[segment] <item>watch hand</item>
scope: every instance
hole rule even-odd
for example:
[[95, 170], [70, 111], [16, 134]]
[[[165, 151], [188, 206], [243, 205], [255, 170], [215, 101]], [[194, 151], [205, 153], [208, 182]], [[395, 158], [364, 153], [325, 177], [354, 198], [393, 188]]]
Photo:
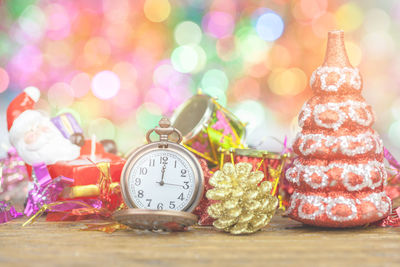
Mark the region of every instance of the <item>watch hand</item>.
[[162, 169], [161, 170], [162, 175], [161, 176], [161, 180], [162, 181], [158, 182], [161, 186], [164, 185], [164, 177], [166, 166], [167, 165], [163, 165]]
[[[162, 182], [162, 183], [166, 185], [170, 185], [174, 186], [183, 187], [183, 185], [181, 185], [169, 183]], [[161, 182], [157, 182], [158, 183], [162, 184], [161, 183]]]

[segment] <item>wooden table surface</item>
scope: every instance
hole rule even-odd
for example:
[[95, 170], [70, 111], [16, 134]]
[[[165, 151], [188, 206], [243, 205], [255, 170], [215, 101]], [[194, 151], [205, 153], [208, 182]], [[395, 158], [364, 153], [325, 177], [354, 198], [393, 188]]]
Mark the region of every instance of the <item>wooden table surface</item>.
[[158, 233], [134, 230], [122, 230], [110, 234], [93, 231], [80, 231], [85, 227], [85, 223], [45, 222], [44, 218], [26, 227], [20, 226], [25, 219], [21, 218], [0, 226], [0, 266], [146, 266], [334, 266], [400, 266], [400, 228], [378, 228], [374, 227], [342, 230], [332, 230], [308, 227], [284, 217], [276, 215], [270, 225], [262, 231], [249, 236], [234, 236], [214, 230], [208, 227], [196, 227], [187, 232], [171, 233]]

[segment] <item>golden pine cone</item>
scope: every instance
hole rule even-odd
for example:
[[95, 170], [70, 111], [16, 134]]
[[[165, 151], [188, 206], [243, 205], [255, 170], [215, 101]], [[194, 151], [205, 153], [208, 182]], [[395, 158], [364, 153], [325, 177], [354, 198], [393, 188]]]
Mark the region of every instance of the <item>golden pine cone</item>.
[[273, 184], [268, 181], [261, 182], [265, 175], [260, 171], [256, 171], [252, 172], [252, 165], [249, 163], [242, 162], [235, 165], [228, 163], [224, 164], [222, 170], [216, 171], [209, 181], [209, 184], [215, 188], [207, 191], [206, 196], [208, 199], [220, 201], [208, 207], [208, 212], [211, 217], [216, 219], [213, 224], [216, 228], [235, 234], [247, 234], [256, 232], [267, 225], [270, 221], [275, 212], [278, 203], [278, 199], [271, 195]]

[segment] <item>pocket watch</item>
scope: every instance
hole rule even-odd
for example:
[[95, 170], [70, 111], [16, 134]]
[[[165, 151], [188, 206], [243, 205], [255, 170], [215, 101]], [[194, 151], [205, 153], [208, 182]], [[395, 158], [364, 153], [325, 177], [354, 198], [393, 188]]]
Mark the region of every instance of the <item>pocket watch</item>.
[[[134, 228], [174, 230], [193, 224], [197, 221], [197, 217], [191, 213], [199, 203], [203, 195], [204, 189], [204, 178], [202, 169], [196, 157], [183, 146], [179, 144], [182, 140], [182, 136], [178, 129], [171, 127], [170, 121], [166, 118], [162, 118], [158, 126], [147, 132], [146, 137], [148, 143], [132, 152], [129, 156], [122, 172], [121, 181], [121, 188], [123, 199], [129, 209], [119, 211], [114, 214], [115, 219]], [[154, 132], [160, 136], [159, 141], [152, 141], [150, 135]], [[171, 141], [171, 135], [178, 136], [177, 141]]]

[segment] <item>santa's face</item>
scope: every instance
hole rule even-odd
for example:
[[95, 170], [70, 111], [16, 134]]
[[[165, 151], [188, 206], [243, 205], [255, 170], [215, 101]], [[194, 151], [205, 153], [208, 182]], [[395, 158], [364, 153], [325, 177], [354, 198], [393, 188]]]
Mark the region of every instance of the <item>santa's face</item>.
[[[21, 128], [10, 132], [12, 142], [21, 158], [26, 162], [31, 165], [43, 162], [46, 164], [53, 164], [58, 161], [66, 161], [76, 159], [80, 153], [80, 147], [73, 144], [67, 139], [60, 132], [47, 117], [36, 111], [33, 111], [39, 113], [32, 116], [26, 116], [26, 121], [17, 125], [12, 126]], [[25, 119], [23, 116], [21, 119]]]
[[38, 125], [36, 125], [24, 134], [24, 141], [27, 146], [32, 146], [32, 148], [38, 148], [42, 145], [44, 145], [46, 141], [45, 137], [48, 135], [51, 135], [51, 128], [46, 125], [43, 125], [46, 123], [42, 123]]

